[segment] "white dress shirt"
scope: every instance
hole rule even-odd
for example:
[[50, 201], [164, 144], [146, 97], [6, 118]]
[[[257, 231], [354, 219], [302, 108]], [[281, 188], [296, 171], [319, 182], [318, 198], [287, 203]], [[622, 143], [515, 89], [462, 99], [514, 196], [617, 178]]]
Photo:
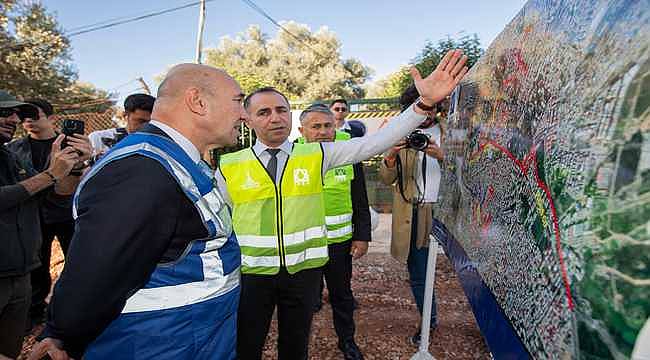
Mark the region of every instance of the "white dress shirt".
[[[420, 195], [425, 203], [435, 203], [438, 198], [439, 187], [441, 178], [440, 166], [437, 159], [432, 156], [427, 155], [420, 150], [417, 155], [418, 162], [415, 167], [415, 178], [417, 182], [417, 186], [420, 191]], [[441, 133], [439, 123], [434, 126], [426, 129], [421, 129], [423, 133], [429, 134], [439, 147], [441, 144]], [[423, 180], [422, 169], [423, 161], [426, 161], [426, 182]]]
[[106, 138], [115, 139], [117, 135], [117, 128], [108, 128], [110, 129], [97, 130], [92, 132], [88, 135], [91, 146], [93, 150], [93, 154], [102, 154], [108, 151], [109, 147], [103, 143], [102, 138]]
[[343, 125], [336, 130], [343, 131], [347, 130], [351, 131], [352, 130], [350, 125], [349, 124], [347, 120], [344, 120]]
[[[328, 170], [345, 165], [354, 164], [386, 151], [416, 128], [426, 119], [425, 115], [416, 114], [412, 105], [409, 108], [394, 118], [383, 128], [373, 134], [342, 141], [321, 143], [323, 151], [323, 178]], [[286, 139], [283, 144], [278, 147], [281, 151], [276, 155], [277, 161], [276, 183], [281, 179], [283, 170], [293, 145]], [[268, 147], [258, 139], [252, 149], [265, 167], [271, 157], [269, 153], [265, 151]], [[216, 174], [216, 180], [222, 194], [227, 194], [227, 188], [222, 173], [218, 170]], [[228, 195], [226, 200], [231, 203]]]
[[201, 160], [201, 155], [199, 151], [193, 143], [180, 133], [176, 130], [169, 126], [163, 123], [159, 122], [155, 120], [151, 120], [149, 123], [157, 127], [166, 134], [184, 150], [187, 154], [195, 163], [199, 163]]

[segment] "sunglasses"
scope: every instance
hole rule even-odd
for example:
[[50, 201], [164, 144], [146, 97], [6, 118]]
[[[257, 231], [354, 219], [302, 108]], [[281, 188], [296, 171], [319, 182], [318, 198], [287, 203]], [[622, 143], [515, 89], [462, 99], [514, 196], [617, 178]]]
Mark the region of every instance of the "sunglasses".
[[11, 108], [0, 108], [0, 118], [7, 118], [13, 115], [14, 114], [18, 113], [18, 110]]
[[332, 109], [333, 111], [340, 112], [346, 112], [347, 110], [347, 108], [345, 107], [336, 107]]

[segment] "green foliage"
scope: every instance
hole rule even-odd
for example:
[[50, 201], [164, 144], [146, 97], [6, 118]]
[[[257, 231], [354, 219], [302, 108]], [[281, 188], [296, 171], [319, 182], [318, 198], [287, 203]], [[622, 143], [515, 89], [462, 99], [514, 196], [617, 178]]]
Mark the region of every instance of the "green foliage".
[[272, 40], [255, 25], [250, 26], [245, 33], [240, 33], [236, 38], [224, 37], [216, 48], [206, 49], [206, 63], [224, 69], [236, 79], [247, 93], [261, 86], [271, 85], [283, 92], [291, 99], [302, 99], [306, 100], [331, 98], [335, 97], [358, 98], [363, 97], [364, 91], [361, 86], [370, 75], [370, 69], [355, 59], [341, 59], [340, 54], [341, 43], [334, 34], [324, 27], [313, 33], [307, 26], [293, 22], [287, 22], [282, 25], [296, 36], [300, 41], [283, 31], [279, 32]]
[[409, 67], [402, 67], [402, 68], [383, 79], [380, 79], [374, 86], [369, 89], [368, 94], [370, 97], [377, 98], [382, 98], [399, 97], [404, 90], [412, 83], [412, 80], [409, 71]]
[[[446, 52], [453, 49], [462, 49], [464, 54], [468, 56], [467, 66], [471, 68], [479, 59], [484, 51], [480, 46], [480, 41], [477, 35], [475, 34], [470, 36], [468, 35], [455, 39], [449, 37], [434, 44], [434, 43], [428, 40], [422, 51], [411, 61], [411, 65], [415, 65], [423, 76], [430, 74], [439, 63]], [[379, 80], [369, 91], [370, 97], [399, 97], [404, 90], [413, 82], [409, 73], [409, 66], [401, 68], [383, 79]]]
[[110, 98], [108, 93], [98, 90], [88, 84], [81, 85], [76, 83], [77, 73], [71, 62], [69, 41], [60, 28], [55, 17], [50, 14], [39, 2], [27, 1], [6, 0], [0, 3], [0, 83], [0, 87], [19, 97], [28, 98], [36, 97], [45, 98], [56, 104], [70, 104]]

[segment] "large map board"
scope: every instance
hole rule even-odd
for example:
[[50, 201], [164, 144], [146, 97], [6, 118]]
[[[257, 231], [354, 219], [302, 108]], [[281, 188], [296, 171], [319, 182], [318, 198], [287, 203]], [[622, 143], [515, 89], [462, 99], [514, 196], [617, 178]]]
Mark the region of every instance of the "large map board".
[[[461, 275], [464, 265], [479, 275], [479, 284], [460, 277], [488, 343], [492, 343], [488, 332], [503, 331], [492, 319], [502, 317], [526, 355], [536, 359], [629, 359], [639, 332], [650, 316], [650, 2], [617, 0], [547, 1], [535, 0], [529, 2], [497, 38], [452, 96], [452, 107], [445, 127], [444, 146], [446, 153], [437, 215], [449, 232], [448, 250], [455, 245], [460, 251], [448, 251]], [[485, 287], [496, 307], [478, 306], [477, 287]], [[494, 354], [517, 354], [500, 351], [490, 344]]]

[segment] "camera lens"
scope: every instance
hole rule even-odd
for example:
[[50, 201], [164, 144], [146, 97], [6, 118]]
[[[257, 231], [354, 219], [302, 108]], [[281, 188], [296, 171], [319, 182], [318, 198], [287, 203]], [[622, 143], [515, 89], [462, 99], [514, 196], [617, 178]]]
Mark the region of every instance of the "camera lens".
[[429, 143], [429, 138], [424, 134], [420, 132], [415, 132], [413, 133], [412, 133], [408, 136], [407, 143], [409, 147], [420, 151], [425, 150]]

